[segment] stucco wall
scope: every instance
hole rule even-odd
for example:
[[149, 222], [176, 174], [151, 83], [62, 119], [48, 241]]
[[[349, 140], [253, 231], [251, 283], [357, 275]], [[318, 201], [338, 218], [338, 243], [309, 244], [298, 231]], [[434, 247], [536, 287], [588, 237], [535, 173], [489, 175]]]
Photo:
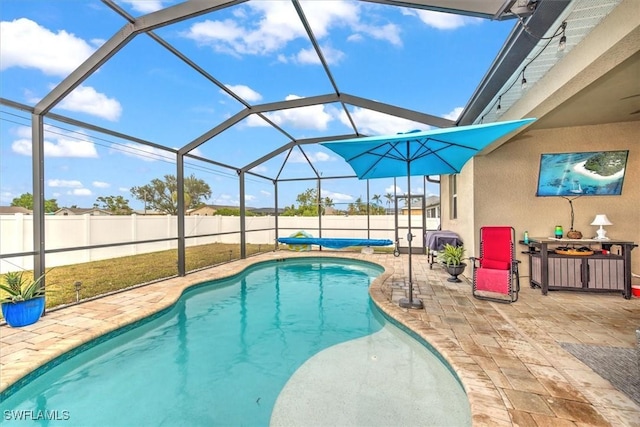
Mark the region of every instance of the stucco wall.
[[[556, 153], [576, 151], [629, 150], [626, 174], [621, 196], [584, 196], [573, 201], [575, 216], [574, 229], [581, 231], [586, 238], [595, 236], [597, 227], [590, 225], [595, 215], [605, 213], [614, 225], [606, 227], [609, 238], [635, 241], [640, 244], [640, 122], [625, 123], [530, 131], [504, 145], [488, 155], [475, 157], [461, 172], [459, 184], [459, 219], [455, 222], [448, 221], [448, 185], [442, 185], [443, 219], [443, 229], [451, 228], [461, 234], [470, 255], [478, 253], [478, 229], [484, 225], [511, 225], [516, 229], [516, 238], [521, 239], [526, 229], [531, 237], [552, 235], [555, 224], [562, 225], [566, 232], [570, 225], [570, 206], [567, 200], [559, 197], [535, 197], [541, 153]], [[640, 247], [632, 251], [632, 272], [640, 275]], [[522, 261], [521, 271], [525, 276], [528, 271], [528, 258], [517, 251], [518, 258]], [[473, 182], [473, 195], [468, 194], [471, 177]], [[522, 285], [527, 284], [524, 278]]]

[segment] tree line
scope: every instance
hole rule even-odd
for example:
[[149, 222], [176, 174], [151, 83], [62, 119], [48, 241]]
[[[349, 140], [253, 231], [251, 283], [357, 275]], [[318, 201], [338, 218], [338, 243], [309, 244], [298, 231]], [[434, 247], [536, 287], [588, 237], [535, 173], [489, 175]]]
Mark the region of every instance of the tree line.
[[[153, 179], [150, 183], [143, 186], [134, 186], [129, 190], [133, 198], [143, 202], [145, 210], [173, 215], [178, 214], [177, 179], [174, 175], [165, 175], [163, 179]], [[212, 193], [210, 187], [206, 182], [192, 175], [184, 178], [184, 200], [185, 210], [197, 208], [205, 205], [204, 200], [208, 200]], [[99, 196], [92, 207], [107, 211], [115, 215], [131, 215], [134, 211], [129, 205], [129, 200], [120, 195], [114, 196]], [[34, 202], [32, 193], [25, 193], [12, 200], [11, 205], [33, 210]], [[56, 199], [47, 199], [44, 204], [45, 213], [54, 213], [60, 209]], [[79, 208], [76, 204], [68, 208]]]
[[[326, 214], [328, 209], [336, 207], [334, 201], [329, 197], [319, 198], [317, 188], [310, 188], [299, 194], [296, 199], [297, 205], [293, 204], [284, 208], [282, 216], [318, 216], [319, 212], [322, 215]], [[338, 215], [365, 215], [368, 213], [372, 215], [383, 215], [387, 212], [381, 203], [382, 195], [374, 195], [372, 198], [373, 203], [369, 204], [363, 201], [362, 197], [358, 197], [353, 203], [349, 203], [345, 209], [333, 209], [332, 213]], [[393, 193], [387, 193], [385, 196], [388, 202], [389, 207], [394, 199]]]
[[[144, 211], [158, 212], [163, 214], [178, 215], [177, 178], [173, 175], [166, 175], [161, 179], [153, 179], [150, 183], [143, 186], [134, 186], [129, 190], [133, 198], [144, 203]], [[296, 199], [297, 205], [293, 204], [284, 208], [282, 215], [287, 216], [318, 216], [318, 213], [326, 214], [327, 209], [336, 206], [332, 198], [326, 197], [319, 199], [317, 189], [311, 188], [297, 195]], [[184, 201], [185, 211], [202, 207], [212, 194], [211, 188], [206, 182], [192, 175], [184, 178]], [[382, 195], [373, 195], [371, 204], [364, 202], [360, 196], [353, 203], [349, 203], [346, 209], [334, 209], [334, 214], [361, 215], [371, 214], [376, 215], [386, 214], [386, 210], [381, 203]], [[107, 211], [114, 215], [131, 215], [134, 211], [129, 205], [129, 200], [120, 195], [114, 196], [99, 196], [92, 207]], [[33, 194], [25, 193], [13, 199], [10, 206], [19, 206], [33, 211]], [[44, 205], [45, 213], [54, 213], [60, 209], [56, 199], [47, 199]], [[239, 215], [239, 208], [221, 208], [215, 213], [219, 215]], [[393, 203], [394, 195], [388, 192], [385, 196], [388, 208]], [[69, 208], [79, 208], [75, 204]]]

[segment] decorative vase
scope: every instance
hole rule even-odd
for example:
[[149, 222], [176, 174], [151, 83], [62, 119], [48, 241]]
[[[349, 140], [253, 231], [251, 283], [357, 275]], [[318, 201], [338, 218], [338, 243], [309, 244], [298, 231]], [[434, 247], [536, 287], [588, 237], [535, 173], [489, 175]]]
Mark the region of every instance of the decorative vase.
[[8, 325], [12, 327], [20, 327], [30, 325], [37, 322], [43, 314], [45, 305], [45, 298], [43, 296], [24, 301], [14, 302], [6, 302], [2, 303], [2, 314]]
[[572, 239], [581, 239], [582, 237], [582, 233], [579, 231], [571, 229], [571, 230], [567, 232], [567, 238]]
[[459, 283], [463, 281], [459, 279], [458, 280], [458, 275], [462, 274], [464, 271], [466, 267], [466, 263], [462, 263], [458, 265], [445, 265], [446, 271], [452, 276], [448, 278], [447, 281], [455, 283]]

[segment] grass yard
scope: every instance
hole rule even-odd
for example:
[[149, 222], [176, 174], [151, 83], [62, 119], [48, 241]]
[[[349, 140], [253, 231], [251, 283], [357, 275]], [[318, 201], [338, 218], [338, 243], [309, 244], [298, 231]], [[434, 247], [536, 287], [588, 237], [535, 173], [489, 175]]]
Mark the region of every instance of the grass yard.
[[[75, 282], [81, 282], [80, 299], [85, 299], [137, 285], [170, 277], [177, 275], [177, 249], [163, 251], [56, 267], [47, 270], [46, 278], [47, 296], [47, 308], [76, 302]], [[219, 264], [240, 258], [240, 244], [227, 244], [215, 243], [186, 248], [186, 271], [191, 271]], [[274, 250], [272, 245], [249, 245], [247, 247], [247, 256]], [[24, 271], [24, 278], [30, 280], [34, 274], [30, 271]], [[5, 296], [0, 291], [0, 297]]]
[[[46, 278], [47, 298], [46, 307], [51, 308], [73, 303], [79, 300], [90, 298], [142, 284], [172, 277], [177, 275], [177, 249], [115, 258], [103, 260], [56, 267], [47, 270]], [[213, 266], [234, 260], [240, 259], [240, 244], [229, 244], [216, 243], [186, 248], [186, 268], [187, 272]], [[274, 245], [265, 245], [247, 244], [247, 256], [272, 251]], [[389, 253], [393, 251], [393, 247], [375, 248], [376, 252]], [[24, 278], [30, 281], [33, 276], [32, 271], [24, 271]], [[347, 251], [361, 251], [361, 246], [343, 249]], [[76, 292], [76, 282], [81, 282], [79, 293]], [[0, 290], [0, 298], [5, 295]], [[286, 251], [286, 244], [281, 246]]]

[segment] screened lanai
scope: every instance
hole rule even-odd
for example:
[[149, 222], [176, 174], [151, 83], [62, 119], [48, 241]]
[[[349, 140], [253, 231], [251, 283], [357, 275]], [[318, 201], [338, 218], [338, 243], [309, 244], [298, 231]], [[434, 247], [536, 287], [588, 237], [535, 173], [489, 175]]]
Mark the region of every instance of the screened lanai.
[[[440, 226], [439, 218], [430, 221], [426, 214], [429, 197], [441, 198], [438, 176], [413, 177], [411, 195], [397, 179], [358, 180], [348, 165], [317, 143], [350, 138], [491, 122], [526, 116], [518, 110], [508, 113], [562, 58], [557, 51], [570, 52], [619, 2], [529, 0], [463, 1], [215, 1], [157, 2], [104, 0], [83, 5], [5, 2], [2, 12], [2, 165], [3, 205], [24, 193], [33, 194], [33, 216], [11, 227], [20, 246], [2, 241], [2, 264], [33, 258], [27, 265], [38, 276], [70, 255], [77, 263], [112, 257], [114, 253], [141, 254], [150, 248], [174, 251], [170, 273], [182, 276], [189, 272], [187, 248], [211, 241], [237, 243], [241, 259], [249, 255], [246, 245], [257, 244], [260, 251], [277, 249], [276, 238], [305, 228], [320, 236], [398, 239], [403, 206], [417, 202], [423, 213], [420, 233]], [[137, 226], [94, 217], [66, 226], [52, 225], [60, 219], [47, 214], [46, 201], [56, 199], [60, 208], [90, 207], [96, 198], [123, 195], [135, 204]], [[216, 219], [227, 224], [214, 230], [204, 224], [207, 215], [190, 215], [193, 206], [184, 182], [192, 177], [208, 183], [211, 193], [201, 204], [237, 207], [238, 215]], [[167, 176], [174, 177], [174, 215], [155, 215], [152, 196], [134, 189]], [[311, 194], [317, 215], [295, 219], [281, 215], [287, 207], [300, 204], [300, 195]], [[262, 218], [247, 214], [255, 208], [264, 208], [272, 215]], [[354, 224], [348, 210], [362, 204]], [[341, 215], [326, 215], [326, 207], [334, 207]]]

